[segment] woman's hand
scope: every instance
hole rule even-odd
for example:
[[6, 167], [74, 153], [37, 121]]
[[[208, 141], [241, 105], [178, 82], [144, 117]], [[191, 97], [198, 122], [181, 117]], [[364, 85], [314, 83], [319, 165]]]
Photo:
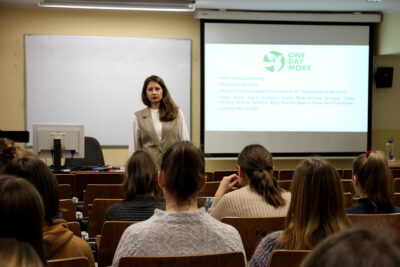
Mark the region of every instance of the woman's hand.
[[220, 198], [226, 193], [230, 191], [234, 186], [239, 184], [239, 178], [237, 174], [236, 173], [231, 175], [223, 177], [218, 188], [218, 189], [215, 194], [215, 198]]

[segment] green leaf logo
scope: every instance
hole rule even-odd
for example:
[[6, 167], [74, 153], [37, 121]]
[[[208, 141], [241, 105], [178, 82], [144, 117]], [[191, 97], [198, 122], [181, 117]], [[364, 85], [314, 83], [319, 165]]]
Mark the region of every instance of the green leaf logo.
[[271, 51], [265, 55], [263, 60], [266, 64], [265, 68], [269, 71], [272, 72], [276, 72], [282, 70], [285, 64], [285, 58], [280, 52], [276, 51]]

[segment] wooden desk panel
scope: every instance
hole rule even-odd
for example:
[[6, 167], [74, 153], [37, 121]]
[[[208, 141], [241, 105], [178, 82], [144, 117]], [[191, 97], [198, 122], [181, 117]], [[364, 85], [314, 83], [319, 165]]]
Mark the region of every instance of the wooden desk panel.
[[122, 184], [123, 180], [123, 177], [124, 173], [122, 172], [74, 172], [75, 176], [75, 186], [76, 192], [75, 196], [77, 196], [79, 200], [83, 200], [83, 192], [88, 184]]

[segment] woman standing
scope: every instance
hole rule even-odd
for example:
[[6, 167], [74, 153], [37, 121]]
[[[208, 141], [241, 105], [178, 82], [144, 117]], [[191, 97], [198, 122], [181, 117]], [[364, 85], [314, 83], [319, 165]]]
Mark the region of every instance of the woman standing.
[[189, 135], [182, 111], [177, 107], [172, 99], [164, 82], [160, 77], [154, 75], [147, 78], [144, 83], [141, 95], [142, 102], [148, 107], [135, 113], [133, 124], [133, 133], [131, 136], [129, 144], [129, 153], [139, 150], [143, 150], [149, 153], [154, 160], [158, 169], [160, 169], [162, 159], [162, 155], [170, 146], [179, 141], [184, 140], [189, 140]]

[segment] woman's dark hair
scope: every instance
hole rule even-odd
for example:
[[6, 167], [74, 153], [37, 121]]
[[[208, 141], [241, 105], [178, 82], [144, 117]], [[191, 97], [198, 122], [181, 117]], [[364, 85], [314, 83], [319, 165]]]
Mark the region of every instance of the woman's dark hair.
[[13, 141], [7, 138], [0, 138], [0, 174], [2, 171], [8, 163], [9, 162], [14, 158], [17, 156], [18, 147], [17, 147]]
[[43, 267], [44, 265], [42, 261], [33, 247], [29, 244], [25, 242], [12, 238], [0, 238], [0, 252], [1, 266], [14, 267]]
[[200, 189], [205, 175], [205, 164], [202, 152], [191, 143], [187, 141], [180, 141], [171, 146], [163, 155], [161, 170], [163, 173], [165, 189], [175, 198], [178, 203], [185, 203], [191, 198], [195, 198], [197, 193]]
[[334, 234], [322, 242], [306, 257], [301, 266], [302, 267], [321, 267], [319, 266], [330, 267], [342, 266], [351, 267], [357, 267], [361, 266], [366, 267], [373, 267], [377, 266], [394, 267], [400, 266], [400, 245], [399, 240], [376, 230], [375, 231], [365, 228], [355, 227]]
[[245, 147], [240, 153], [238, 157], [238, 164], [243, 172], [244, 171], [247, 176], [249, 180], [249, 184], [250, 188], [258, 194], [262, 196], [266, 202], [275, 207], [285, 206], [285, 201], [282, 195], [283, 190], [278, 187], [276, 180], [272, 175], [273, 168], [272, 155], [267, 149], [262, 146], [258, 144], [253, 144]]
[[52, 218], [59, 215], [59, 191], [58, 184], [57, 180], [48, 167], [40, 159], [31, 157], [25, 157], [23, 158], [16, 158], [11, 161], [5, 168], [4, 173], [17, 176], [25, 179], [34, 185], [34, 186], [40, 194], [44, 205], [45, 211], [44, 218], [49, 224], [53, 223]]
[[46, 262], [44, 253], [42, 232], [43, 226], [44, 209], [40, 195], [33, 185], [24, 179], [11, 176], [0, 176], [0, 237], [5, 237], [14, 238], [31, 244], [41, 259], [44, 264]]
[[392, 184], [392, 174], [388, 166], [387, 160], [383, 152], [379, 151], [371, 151], [367, 157], [364, 153], [356, 158], [353, 163], [353, 175], [356, 176], [359, 183], [364, 192], [368, 195], [368, 198], [372, 205], [377, 209], [379, 205], [384, 206], [393, 207], [393, 200], [392, 198], [393, 190], [391, 186]]
[[163, 91], [162, 99], [161, 100], [159, 109], [159, 113], [160, 121], [165, 122], [170, 121], [178, 117], [179, 110], [169, 93], [169, 92], [162, 78], [159, 77], [155, 75], [152, 75], [146, 79], [143, 86], [141, 95], [142, 101], [146, 106], [151, 107], [151, 103], [147, 97], [147, 93], [146, 91], [147, 87], [150, 82], [154, 82], [158, 83], [161, 87]]
[[131, 156], [128, 161], [126, 165], [126, 169], [124, 185], [125, 190], [126, 194], [126, 200], [132, 199], [138, 194], [146, 195], [150, 195], [154, 197], [158, 200], [161, 200], [162, 193], [158, 185], [157, 180], [157, 176], [158, 172], [155, 164], [152, 158], [147, 152], [143, 151], [135, 151]]

